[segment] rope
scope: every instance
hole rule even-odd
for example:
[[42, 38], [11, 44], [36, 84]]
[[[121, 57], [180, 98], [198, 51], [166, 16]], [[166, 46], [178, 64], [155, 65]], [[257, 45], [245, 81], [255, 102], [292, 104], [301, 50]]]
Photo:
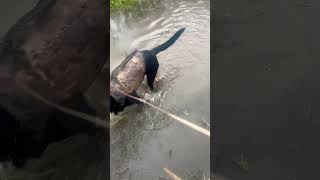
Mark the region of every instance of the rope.
[[[56, 109], [66, 113], [74, 116], [88, 121], [94, 123], [97, 127], [108, 128], [109, 128], [109, 126], [106, 121], [94, 116], [84, 113], [73, 110], [69, 108], [63, 107], [55, 103], [51, 102], [34, 91], [27, 87], [23, 85], [23, 89], [32, 96], [42, 102]], [[120, 93], [128, 97], [132, 98], [141, 102], [148, 105], [156, 110], [168, 115], [172, 118], [189, 127], [209, 137], [210, 137], [210, 131], [194, 124], [185, 119], [179, 117], [160, 108], [140, 98], [135, 97], [124, 92], [120, 90], [118, 90]]]
[[105, 120], [102, 120], [102, 119], [88, 114], [76, 111], [69, 108], [63, 107], [59, 105], [48, 100], [37, 93], [31, 89], [24, 85], [22, 85], [22, 88], [33, 97], [46, 104], [63, 112], [74, 116], [88, 121], [93, 123], [98, 127], [105, 128], [109, 128], [109, 126]]
[[179, 177], [174, 173], [167, 168], [163, 168], [164, 171], [168, 176], [174, 180], [183, 180]]
[[189, 121], [179, 117], [160, 108], [140, 98], [135, 97], [124, 92], [118, 89], [116, 90], [118, 91], [122, 94], [129, 97], [139, 101], [150, 106], [151, 107], [165, 114], [166, 114], [172, 118], [189, 127], [192, 128], [197, 131], [209, 137], [210, 137], [210, 131], [194, 124], [190, 122]]

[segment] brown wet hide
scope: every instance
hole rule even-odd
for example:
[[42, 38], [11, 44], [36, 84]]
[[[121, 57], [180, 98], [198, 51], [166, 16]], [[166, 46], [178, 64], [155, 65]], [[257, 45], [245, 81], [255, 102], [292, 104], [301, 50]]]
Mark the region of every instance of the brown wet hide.
[[130, 94], [137, 91], [141, 85], [144, 79], [145, 75], [145, 64], [143, 56], [141, 52], [136, 52], [136, 53], [126, 60], [121, 64], [112, 72], [110, 84], [110, 93], [113, 97], [117, 99], [117, 97], [123, 96], [121, 93], [117, 92], [118, 89], [128, 94]]
[[69, 0], [41, 0], [36, 7], [19, 20], [8, 32], [3, 39], [0, 52], [0, 78], [1, 84], [0, 91], [1, 105], [10, 111], [14, 114], [25, 107], [40, 108], [44, 104], [36, 101], [22, 90], [19, 86], [23, 83], [36, 91], [41, 95], [56, 103], [60, 103], [83, 93], [90, 86], [102, 69], [108, 57], [108, 31], [106, 19], [106, 5], [104, 0], [83, 0], [79, 1]]

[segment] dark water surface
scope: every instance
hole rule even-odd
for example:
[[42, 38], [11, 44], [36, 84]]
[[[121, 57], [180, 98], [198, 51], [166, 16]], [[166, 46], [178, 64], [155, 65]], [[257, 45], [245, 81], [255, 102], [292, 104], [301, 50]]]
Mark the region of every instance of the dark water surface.
[[[185, 31], [173, 46], [157, 55], [160, 65], [155, 92], [150, 92], [147, 86], [143, 86], [138, 92], [141, 96], [155, 104], [198, 125], [208, 128], [203, 121], [210, 121], [210, 83], [209, 79], [210, 71], [210, 1], [188, 0], [165, 0], [163, 1], [152, 1], [150, 5], [140, 6], [137, 11], [121, 14], [113, 14], [111, 20], [111, 63], [111, 70], [119, 64], [130, 50], [134, 48], [143, 49], [149, 49], [162, 43], [172, 36], [179, 28], [187, 27]], [[166, 178], [162, 168], [167, 167], [184, 179], [202, 179], [203, 174], [209, 178], [210, 166], [210, 142], [209, 138], [175, 121], [145, 105], [141, 105], [123, 114], [123, 118], [117, 121], [118, 117], [110, 117], [116, 123], [111, 131], [111, 161], [112, 179], [152, 180]]]
[[[320, 159], [320, 143], [318, 139], [320, 135], [320, 103], [319, 94], [320, 90], [319, 81], [320, 74], [319, 51], [320, 29], [319, 22], [320, 2], [316, 0], [224, 0], [215, 2], [215, 30], [213, 40], [215, 67], [214, 80], [215, 84], [214, 97], [215, 113], [212, 115], [216, 122], [216, 143], [212, 149], [218, 153], [212, 166], [219, 175], [216, 179], [241, 180], [311, 180], [320, 179], [319, 163]], [[235, 162], [241, 160], [241, 155], [248, 163], [248, 172]]]

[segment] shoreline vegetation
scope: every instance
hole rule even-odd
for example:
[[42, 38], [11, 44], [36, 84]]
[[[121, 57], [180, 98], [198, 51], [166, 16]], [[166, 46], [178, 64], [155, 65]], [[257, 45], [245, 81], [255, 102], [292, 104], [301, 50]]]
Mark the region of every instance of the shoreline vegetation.
[[113, 12], [121, 10], [127, 10], [133, 8], [142, 2], [140, 1], [142, 0], [111, 0], [110, 3], [110, 8], [111, 12]]

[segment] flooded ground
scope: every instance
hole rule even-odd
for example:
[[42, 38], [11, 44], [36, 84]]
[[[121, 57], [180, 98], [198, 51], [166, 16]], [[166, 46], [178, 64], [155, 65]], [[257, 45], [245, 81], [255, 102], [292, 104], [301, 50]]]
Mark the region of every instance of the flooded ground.
[[[148, 87], [144, 86], [138, 90], [140, 96], [161, 107], [196, 124], [209, 129], [204, 122], [210, 122], [210, 21], [210, 1], [187, 0], [159, 1], [154, 0], [149, 4], [139, 7], [134, 11], [123, 14], [113, 14], [110, 22], [111, 28], [111, 64], [111, 71], [125, 58], [125, 54], [134, 48], [143, 49], [149, 49], [162, 43], [172, 36], [180, 28], [187, 27], [185, 31], [172, 47], [157, 55], [160, 66], [155, 86], [156, 90], [152, 93]], [[204, 175], [209, 178], [210, 166], [210, 143], [209, 138], [183, 125], [145, 105], [140, 105], [121, 115], [122, 119], [117, 121], [111, 130], [111, 177], [118, 180], [127, 179], [137, 180], [143, 179], [150, 180], [167, 178], [162, 169], [166, 167], [185, 179], [200, 179]], [[112, 121], [116, 121], [119, 117], [112, 116]]]

